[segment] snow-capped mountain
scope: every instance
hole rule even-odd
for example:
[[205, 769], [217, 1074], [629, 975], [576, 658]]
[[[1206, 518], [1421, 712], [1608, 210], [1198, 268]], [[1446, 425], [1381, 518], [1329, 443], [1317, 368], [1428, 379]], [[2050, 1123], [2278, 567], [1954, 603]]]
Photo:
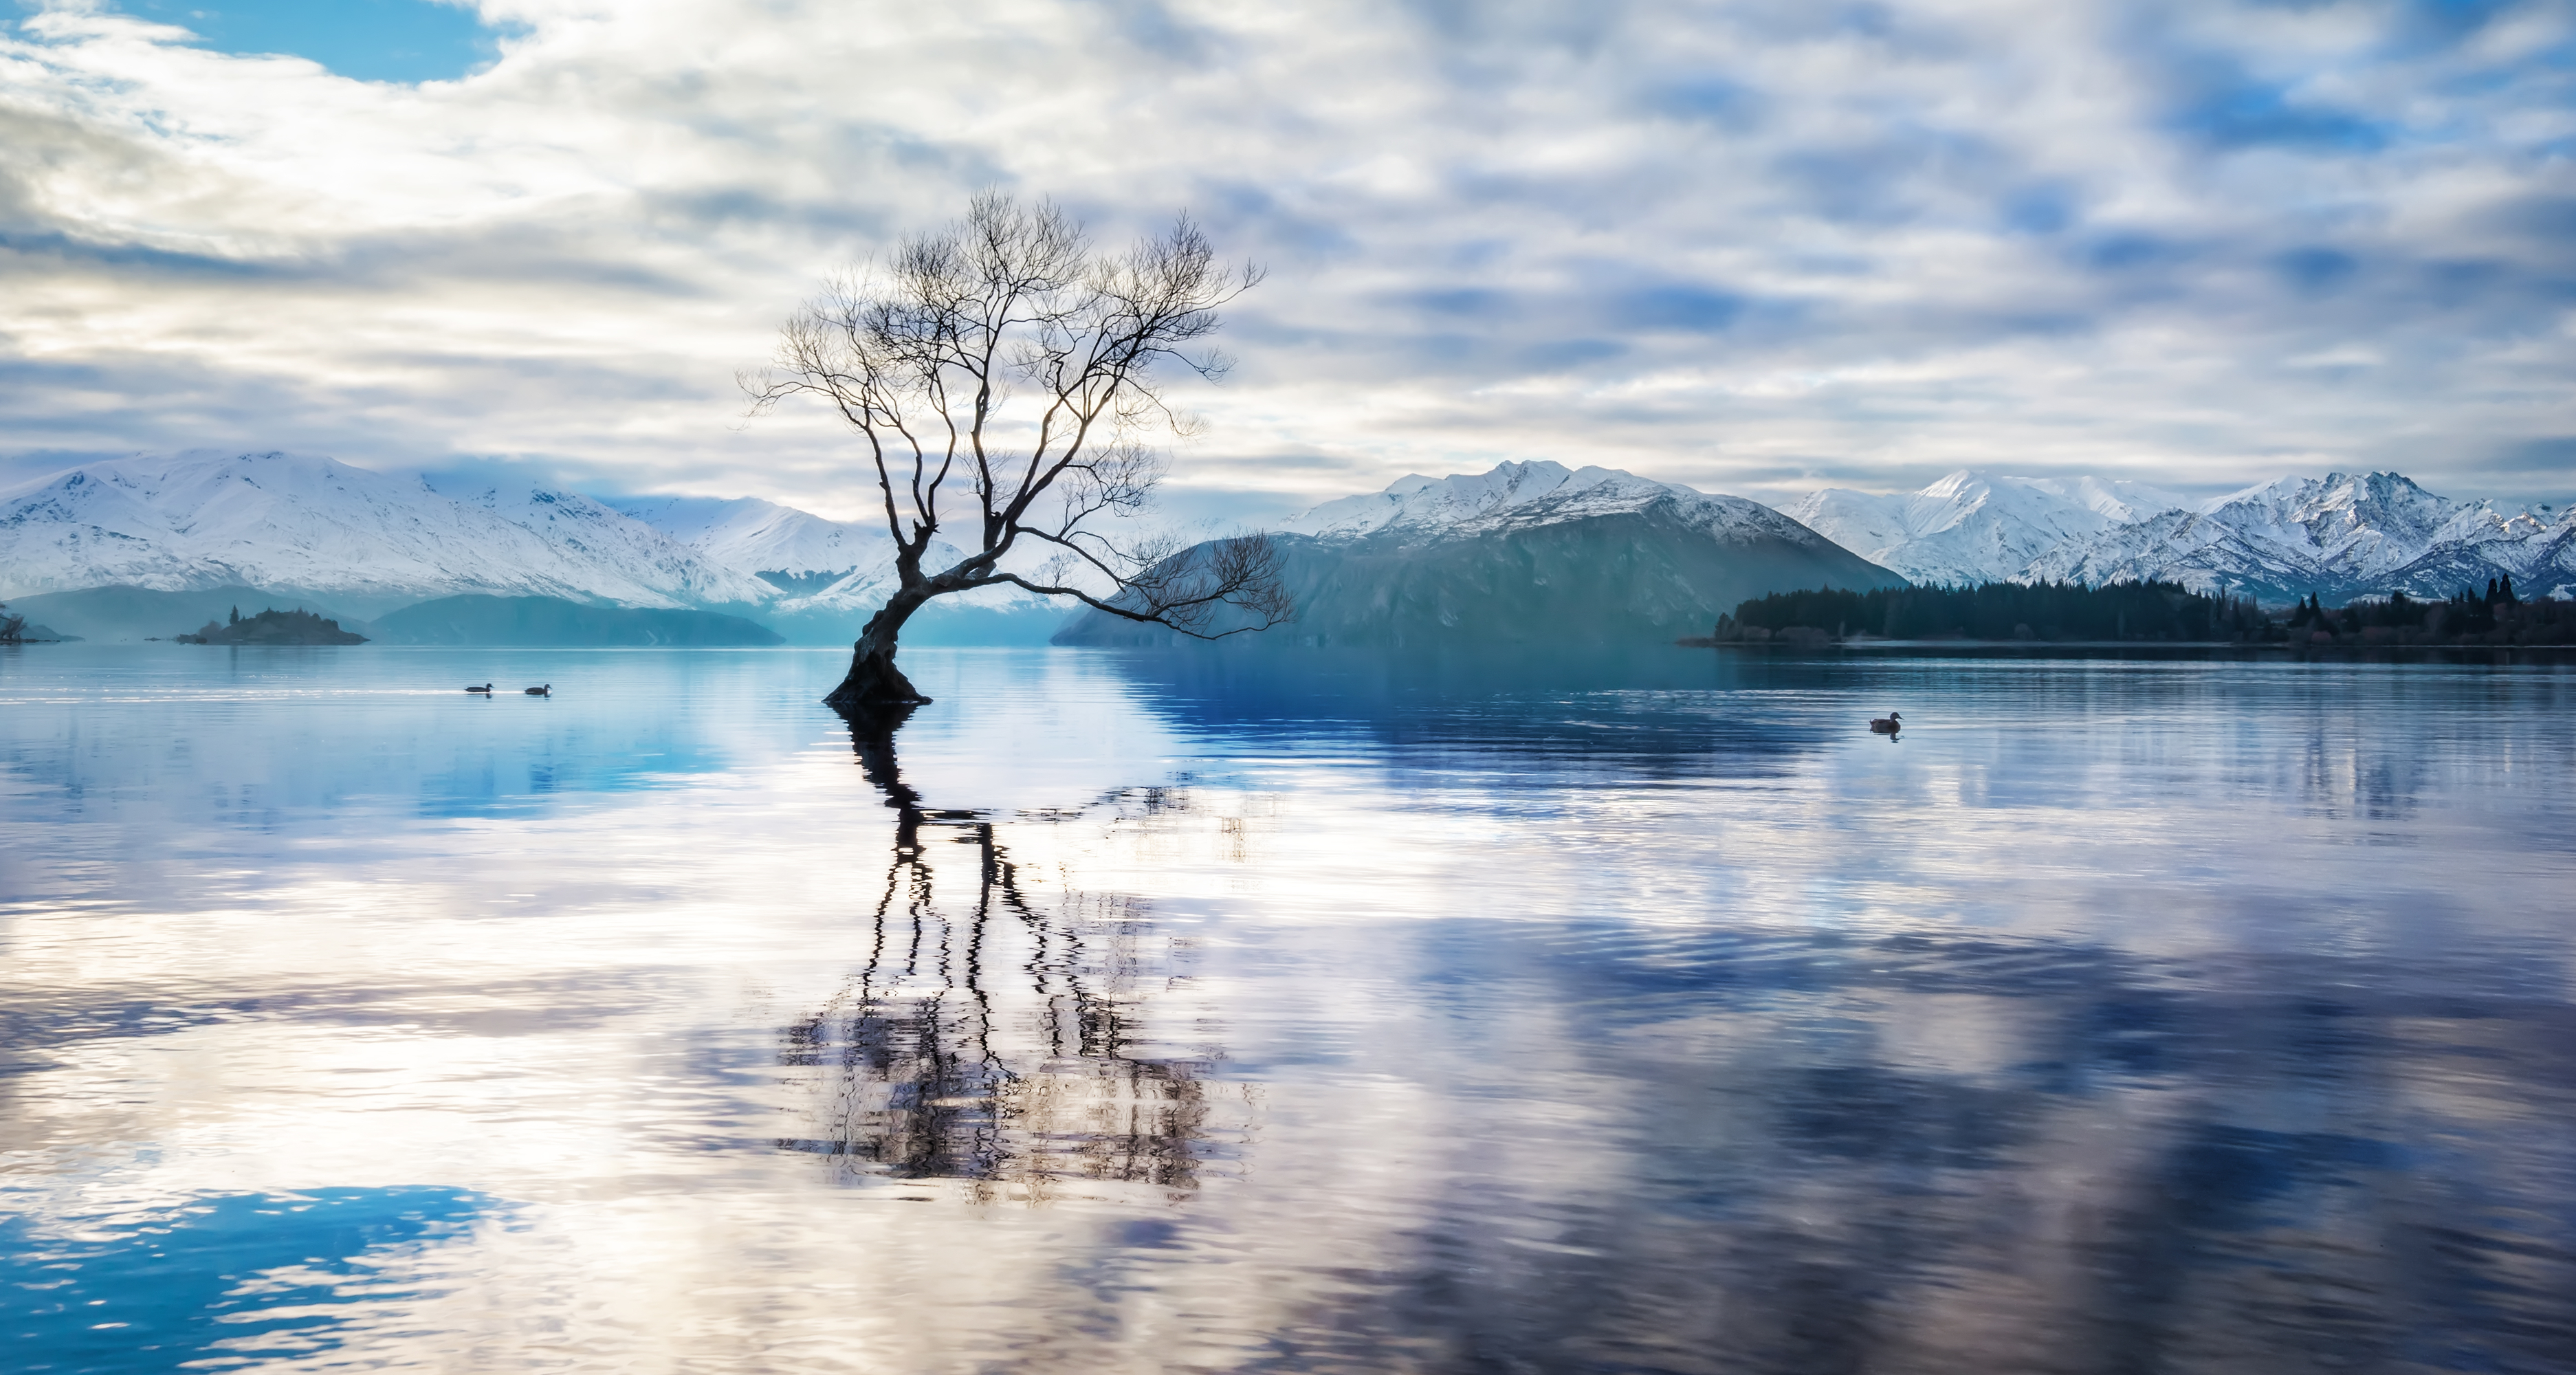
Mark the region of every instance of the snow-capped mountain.
[[2522, 595], [2576, 599], [2576, 508], [2568, 508], [2551, 520], [2544, 513], [2525, 512], [2499, 519], [2492, 529], [2440, 543], [2392, 575], [2389, 582], [2413, 595], [2430, 598], [2461, 589], [2478, 589], [2486, 577], [2510, 574]]
[[1712, 495], [1592, 465], [1576, 470], [1551, 461], [1504, 462], [1488, 472], [1435, 478], [1410, 474], [1378, 492], [1329, 501], [1280, 523], [1279, 530], [1334, 543], [1370, 538], [1449, 539], [1643, 510], [1666, 503], [1681, 520], [1717, 537], [1768, 537], [1804, 547], [1830, 547], [1816, 532], [1770, 508], [1744, 498]]
[[[1404, 478], [1380, 492], [1328, 502], [1284, 523], [1280, 538], [1284, 578], [1299, 610], [1296, 621], [1265, 634], [1262, 641], [1389, 648], [1647, 644], [1702, 633], [1745, 598], [1801, 587], [1869, 588], [1903, 581], [1762, 504], [1644, 479], [1614, 470], [1539, 462], [1507, 462], [1483, 474]], [[1171, 632], [1085, 611], [1055, 637], [1059, 644], [1172, 643]]]
[[1885, 496], [1834, 489], [1812, 493], [1788, 512], [1852, 551], [1921, 582], [2070, 581], [2091, 584], [2156, 579], [2278, 603], [2316, 593], [2332, 601], [2396, 591], [2435, 599], [2510, 572], [2521, 590], [2534, 595], [2576, 595], [2576, 545], [2567, 516], [2497, 510], [2490, 502], [2451, 502], [2394, 473], [2278, 479], [2212, 500], [2193, 501], [2140, 484], [2091, 479], [2029, 479], [1962, 471], [1917, 492]]
[[580, 494], [551, 488], [478, 486], [442, 493], [420, 477], [380, 473], [316, 457], [195, 451], [174, 456], [93, 463], [0, 493], [0, 596], [118, 585], [173, 591], [228, 585], [336, 595], [340, 606], [380, 610], [412, 600], [467, 592], [550, 596], [651, 608], [759, 601], [774, 593], [757, 578], [712, 564], [679, 543]]
[[761, 499], [658, 496], [610, 499], [605, 504], [670, 536], [719, 566], [751, 573], [792, 594], [809, 595], [863, 567], [892, 564], [892, 541], [881, 523], [844, 523]]
[[[849, 640], [896, 586], [893, 540], [880, 524], [835, 521], [765, 500], [654, 496], [616, 500], [616, 508], [681, 542], [712, 564], [751, 574], [770, 588], [763, 618], [794, 638], [821, 641]], [[906, 630], [913, 642], [1043, 642], [1067, 612], [1066, 604], [1003, 584], [944, 597], [924, 608]], [[946, 541], [932, 541], [924, 560], [934, 572], [964, 558], [963, 551]]]
[[2066, 580], [2090, 583], [2156, 579], [2278, 603], [2315, 593], [2331, 602], [2401, 590], [2418, 597], [2438, 598], [2509, 573], [2527, 595], [2565, 595], [2576, 588], [2566, 517], [2553, 524], [2535, 513], [2500, 511], [2488, 502], [2460, 503], [2439, 497], [2398, 473], [2335, 474], [2319, 479], [2283, 478], [2189, 509], [2175, 510], [2068, 542], [2030, 561], [2015, 577], [2024, 581]]
[[[879, 528], [835, 522], [768, 501], [662, 497], [622, 502], [623, 511], [570, 490], [375, 472], [321, 456], [201, 451], [88, 464], [0, 492], [0, 599], [121, 586], [168, 594], [228, 588], [313, 599], [340, 613], [370, 618], [419, 601], [470, 593], [547, 597], [641, 608], [719, 608], [753, 612], [793, 636], [817, 642], [845, 641], [883, 601], [893, 578], [891, 541]], [[919, 642], [1041, 642], [1063, 617], [1062, 605], [1003, 586], [947, 599], [925, 614]], [[934, 545], [933, 561], [962, 557], [952, 546]]]
[[1845, 548], [1917, 582], [1949, 584], [2007, 580], [2017, 577], [2034, 559], [2071, 541], [2185, 505], [2183, 498], [2142, 484], [2091, 478], [2024, 478], [1964, 470], [1947, 475], [1918, 492], [1886, 495], [1843, 489], [1818, 490], [1787, 508], [1787, 514]]

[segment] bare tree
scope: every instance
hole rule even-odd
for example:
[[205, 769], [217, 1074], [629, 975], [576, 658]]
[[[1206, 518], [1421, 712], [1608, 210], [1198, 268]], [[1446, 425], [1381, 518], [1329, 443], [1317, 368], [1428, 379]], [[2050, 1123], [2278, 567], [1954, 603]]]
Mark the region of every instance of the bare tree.
[[[1162, 381], [1174, 368], [1217, 381], [1232, 363], [1199, 343], [1219, 329], [1218, 308], [1261, 280], [1260, 270], [1219, 264], [1203, 232], [1187, 218], [1118, 256], [1093, 253], [1080, 226], [1058, 207], [986, 192], [950, 229], [909, 239], [863, 277], [830, 281], [786, 322], [774, 364], [742, 382], [756, 414], [798, 394], [822, 399], [860, 435], [875, 466], [899, 584], [861, 632], [848, 676], [826, 701], [848, 709], [927, 701], [894, 664], [904, 623], [933, 597], [1001, 584], [1078, 600], [1102, 612], [1207, 638], [1269, 628], [1294, 616], [1275, 543], [1256, 534], [1180, 548], [1167, 538], [1120, 542], [1102, 527], [1144, 508], [1165, 468], [1149, 437], [1190, 434], [1196, 422], [1166, 401]], [[925, 564], [951, 510], [960, 512], [962, 558], [943, 570]], [[1004, 567], [1022, 545], [1047, 556], [1034, 576]]]

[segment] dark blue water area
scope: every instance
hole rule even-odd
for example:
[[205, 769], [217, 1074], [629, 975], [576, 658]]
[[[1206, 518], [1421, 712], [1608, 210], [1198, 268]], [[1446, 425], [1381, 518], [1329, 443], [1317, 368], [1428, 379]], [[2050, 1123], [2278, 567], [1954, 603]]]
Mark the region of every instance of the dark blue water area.
[[1455, 750], [1537, 762], [1611, 758], [1645, 769], [1676, 768], [1697, 772], [1762, 773], [1812, 749], [1833, 729], [1785, 694], [1815, 681], [1803, 672], [1775, 679], [1774, 666], [1662, 646], [1637, 651], [1569, 656], [1539, 652], [1443, 653], [1397, 657], [1328, 651], [1118, 652], [1113, 659], [1139, 690], [1140, 699], [1178, 724], [1236, 746], [1305, 748], [1343, 737], [1416, 760]]
[[167, 1207], [94, 1216], [0, 1217], [0, 1337], [9, 1370], [27, 1375], [96, 1375], [231, 1368], [283, 1357], [314, 1359], [340, 1346], [352, 1327], [423, 1296], [383, 1277], [386, 1260], [463, 1236], [495, 1211], [493, 1201], [459, 1189], [413, 1187], [205, 1196]]

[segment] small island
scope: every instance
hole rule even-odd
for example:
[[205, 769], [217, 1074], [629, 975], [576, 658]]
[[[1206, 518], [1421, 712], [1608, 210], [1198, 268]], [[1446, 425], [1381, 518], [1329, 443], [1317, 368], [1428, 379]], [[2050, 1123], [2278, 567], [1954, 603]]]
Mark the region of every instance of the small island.
[[280, 611], [268, 608], [246, 619], [234, 608], [226, 625], [210, 621], [197, 632], [173, 637], [177, 643], [219, 645], [353, 645], [367, 642], [365, 637], [342, 629], [337, 622], [303, 610]]

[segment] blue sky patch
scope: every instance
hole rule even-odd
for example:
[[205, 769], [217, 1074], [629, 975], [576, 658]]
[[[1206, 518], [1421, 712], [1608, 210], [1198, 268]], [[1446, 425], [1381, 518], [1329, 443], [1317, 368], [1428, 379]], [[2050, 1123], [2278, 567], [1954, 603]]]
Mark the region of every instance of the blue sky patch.
[[2271, 145], [2351, 153], [2378, 152], [2390, 142], [2388, 127], [2352, 113], [2295, 102], [2283, 87], [2241, 79], [2200, 92], [2177, 111], [2174, 122], [2179, 130], [2224, 149]]
[[119, 8], [138, 17], [187, 28], [214, 50], [235, 54], [287, 54], [311, 59], [338, 74], [360, 80], [409, 83], [459, 78], [497, 56], [497, 38], [471, 6], [427, 0], [121, 0]]
[[2275, 260], [2275, 267], [2294, 288], [2309, 294], [2321, 294], [2339, 287], [2354, 274], [2358, 265], [2353, 256], [2332, 248], [2309, 246], [2282, 253]]
[[2005, 197], [2001, 208], [2003, 221], [2016, 231], [2029, 234], [2046, 235], [2058, 233], [2068, 227], [2075, 217], [2072, 197], [2059, 187], [2035, 186], [2023, 189]]
[[1739, 295], [1698, 285], [1674, 284], [1625, 293], [1614, 302], [1613, 319], [1624, 328], [1704, 333], [1723, 331], [1738, 321], [1747, 304]]
[[2079, 251], [2081, 261], [2098, 271], [2125, 272], [2176, 264], [2192, 256], [2187, 246], [2153, 235], [2134, 233], [2112, 233], [2091, 241]]

